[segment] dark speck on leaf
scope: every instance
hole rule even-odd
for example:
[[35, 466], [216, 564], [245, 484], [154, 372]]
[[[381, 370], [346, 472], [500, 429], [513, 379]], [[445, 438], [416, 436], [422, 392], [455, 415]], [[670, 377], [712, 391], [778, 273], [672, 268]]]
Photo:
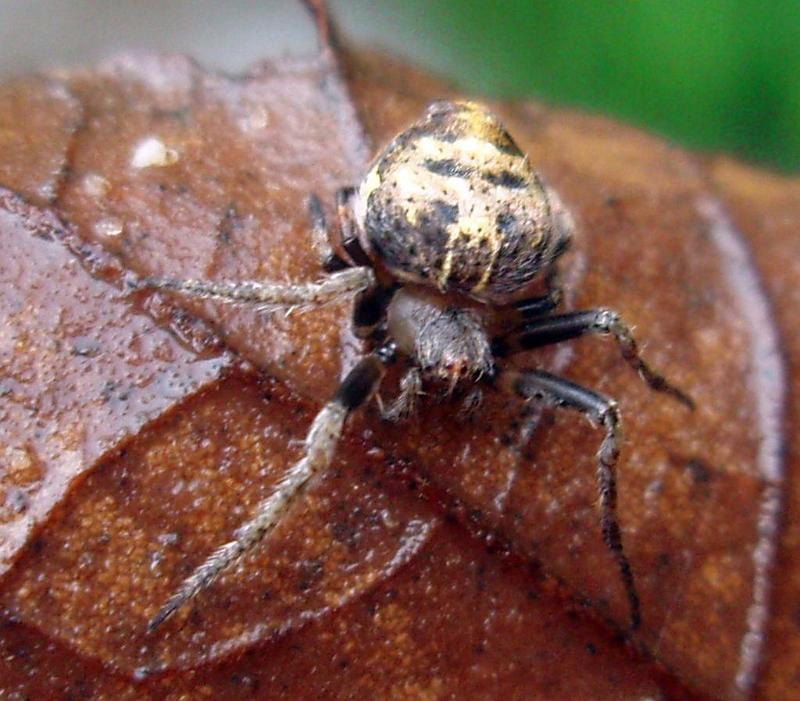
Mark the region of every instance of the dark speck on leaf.
[[696, 484], [705, 484], [709, 482], [712, 476], [712, 469], [702, 460], [694, 457], [687, 462], [686, 468]]

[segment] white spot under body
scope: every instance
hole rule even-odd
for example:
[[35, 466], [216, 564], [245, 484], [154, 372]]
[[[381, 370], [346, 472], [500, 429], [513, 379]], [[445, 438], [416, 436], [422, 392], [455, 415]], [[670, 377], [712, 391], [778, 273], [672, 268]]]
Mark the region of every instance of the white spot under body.
[[179, 160], [179, 155], [177, 150], [169, 147], [160, 139], [156, 137], [147, 137], [137, 143], [131, 161], [131, 167], [138, 169], [142, 169], [152, 167], [162, 167], [171, 165], [175, 163]]

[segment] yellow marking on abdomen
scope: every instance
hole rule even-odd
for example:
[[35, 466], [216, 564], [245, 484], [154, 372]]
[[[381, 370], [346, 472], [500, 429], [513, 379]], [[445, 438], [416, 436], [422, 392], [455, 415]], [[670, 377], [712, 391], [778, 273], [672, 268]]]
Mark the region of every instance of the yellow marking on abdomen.
[[[448, 235], [447, 252], [439, 278], [440, 288], [445, 289], [452, 272], [452, 265], [457, 246], [462, 245], [468, 248], [480, 248], [482, 242], [486, 240], [491, 244], [491, 251], [489, 260], [483, 267], [481, 278], [471, 290], [478, 291], [484, 288], [490, 277], [501, 248], [502, 240], [493, 221], [485, 217], [474, 217], [464, 216], [446, 228]], [[461, 244], [462, 238], [467, 239]]]

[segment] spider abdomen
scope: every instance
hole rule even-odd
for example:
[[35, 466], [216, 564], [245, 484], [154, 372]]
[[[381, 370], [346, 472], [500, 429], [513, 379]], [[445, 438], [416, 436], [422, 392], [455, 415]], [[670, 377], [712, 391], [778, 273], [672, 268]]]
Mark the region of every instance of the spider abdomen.
[[482, 105], [465, 102], [438, 102], [431, 106], [422, 120], [400, 134], [376, 160], [360, 187], [357, 216], [364, 247], [399, 279], [464, 294], [485, 302], [505, 302], [524, 290], [564, 244], [570, 227], [556, 195], [543, 183], [497, 118]]

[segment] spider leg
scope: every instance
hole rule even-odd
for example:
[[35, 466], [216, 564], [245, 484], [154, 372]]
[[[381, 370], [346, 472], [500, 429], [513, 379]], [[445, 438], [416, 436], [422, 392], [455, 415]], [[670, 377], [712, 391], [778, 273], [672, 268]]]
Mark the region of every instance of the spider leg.
[[562, 301], [563, 293], [561, 288], [553, 288], [543, 295], [523, 299], [513, 304], [513, 308], [515, 317], [515, 321], [525, 324], [528, 320], [548, 314], [558, 307]]
[[356, 295], [353, 310], [353, 329], [355, 336], [361, 339], [374, 338], [381, 328], [381, 323], [385, 320], [387, 307], [397, 288], [376, 284], [363, 290]]
[[353, 200], [357, 192], [355, 187], [343, 187], [336, 191], [336, 206], [338, 226], [333, 229], [329, 229], [319, 197], [314, 194], [310, 195], [308, 201], [309, 214], [312, 226], [312, 236], [314, 247], [320, 256], [323, 268], [328, 272], [334, 272], [352, 266], [364, 266], [371, 267], [372, 263], [362, 247], [357, 234], [357, 226], [354, 219], [353, 208]]
[[255, 515], [235, 531], [235, 539], [217, 548], [180, 586], [148, 623], [147, 629], [150, 634], [174, 613], [214, 581], [217, 576], [267, 535], [301, 494], [312, 477], [327, 468], [331, 462], [347, 416], [365, 403], [378, 387], [388, 366], [395, 360], [396, 352], [394, 344], [389, 343], [364, 358], [347, 375], [329, 402], [322, 408], [313, 421], [304, 443], [304, 457], [291, 467], [272, 493], [257, 506]]
[[400, 393], [392, 402], [388, 407], [384, 407], [383, 403], [379, 401], [380, 412], [383, 419], [392, 422], [397, 422], [407, 418], [412, 415], [415, 409], [418, 396], [422, 394], [422, 386], [421, 373], [417, 367], [411, 367], [403, 376], [400, 382]]
[[620, 419], [617, 405], [614, 400], [562, 378], [542, 371], [530, 371], [507, 370], [498, 377], [497, 383], [504, 391], [515, 394], [527, 400], [537, 400], [548, 406], [574, 409], [584, 414], [594, 425], [605, 429], [605, 435], [597, 455], [597, 475], [602, 513], [601, 523], [604, 542], [616, 560], [629, 603], [632, 629], [637, 629], [641, 623], [640, 603], [630, 563], [623, 549], [620, 527], [617, 518], [616, 468], [619, 452]]
[[340, 228], [341, 247], [356, 266], [372, 266], [371, 260], [362, 247], [358, 235], [358, 230], [354, 215], [353, 204], [357, 191], [355, 187], [350, 186], [341, 188], [336, 192], [336, 205]]
[[360, 267], [341, 270], [317, 282], [286, 284], [250, 281], [234, 282], [219, 282], [195, 280], [191, 279], [183, 280], [150, 277], [130, 282], [130, 286], [136, 289], [146, 289], [174, 291], [203, 299], [213, 299], [231, 303], [254, 304], [265, 309], [281, 306], [308, 306], [325, 304], [345, 294], [360, 291], [375, 285], [375, 277], [371, 268]]
[[549, 314], [559, 306], [563, 299], [563, 291], [561, 285], [557, 266], [552, 265], [548, 270], [545, 280], [546, 293], [524, 298], [513, 303], [503, 310], [505, 324], [509, 330], [515, 330], [528, 323], [533, 319]]
[[493, 353], [500, 358], [531, 349], [558, 343], [588, 334], [600, 334], [612, 336], [616, 342], [623, 358], [634, 369], [651, 389], [668, 394], [693, 410], [695, 405], [690, 396], [667, 381], [665, 377], [651, 368], [642, 357], [630, 329], [615, 311], [603, 308], [594, 310], [542, 317], [531, 321], [520, 329], [509, 334], [493, 339]]
[[319, 256], [324, 270], [330, 274], [350, 267], [350, 263], [333, 251], [330, 234], [321, 202], [318, 196], [312, 192], [307, 201], [309, 217], [311, 223], [313, 247]]

